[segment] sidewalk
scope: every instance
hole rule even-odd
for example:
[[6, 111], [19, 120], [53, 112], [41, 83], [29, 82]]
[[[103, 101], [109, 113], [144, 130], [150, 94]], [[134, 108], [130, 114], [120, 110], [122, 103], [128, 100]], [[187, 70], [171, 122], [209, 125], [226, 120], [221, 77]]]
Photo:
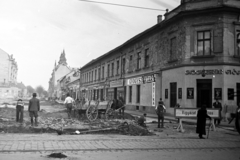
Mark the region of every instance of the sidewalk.
[[[231, 127], [231, 128], [233, 127], [234, 129], [235, 125], [235, 121], [232, 121], [231, 124], [227, 124], [229, 123], [224, 120], [222, 120], [220, 125], [218, 126], [225, 127]], [[135, 116], [139, 116], [143, 115], [143, 112], [139, 111], [125, 110], [125, 112], [131, 114]], [[191, 119], [183, 118], [182, 121], [183, 123], [192, 124], [196, 124], [197, 120], [198, 119]], [[177, 122], [178, 119], [173, 116], [169, 115], [167, 115], [163, 118], [165, 118], [165, 120], [173, 121]], [[157, 121], [157, 114], [155, 114], [147, 113], [147, 118], [152, 118]]]

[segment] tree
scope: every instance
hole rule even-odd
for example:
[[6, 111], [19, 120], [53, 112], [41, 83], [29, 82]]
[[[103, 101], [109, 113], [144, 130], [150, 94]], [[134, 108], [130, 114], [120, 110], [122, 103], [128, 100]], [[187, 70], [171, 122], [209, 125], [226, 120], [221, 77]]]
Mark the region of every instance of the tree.
[[45, 89], [43, 92], [43, 95], [46, 97], [48, 97], [48, 93]]
[[29, 85], [28, 87], [27, 85], [27, 90], [28, 94], [31, 94], [35, 92], [34, 88], [33, 87]]
[[43, 87], [40, 85], [36, 87], [36, 91], [39, 95], [39, 96], [43, 95], [44, 91], [45, 91]]

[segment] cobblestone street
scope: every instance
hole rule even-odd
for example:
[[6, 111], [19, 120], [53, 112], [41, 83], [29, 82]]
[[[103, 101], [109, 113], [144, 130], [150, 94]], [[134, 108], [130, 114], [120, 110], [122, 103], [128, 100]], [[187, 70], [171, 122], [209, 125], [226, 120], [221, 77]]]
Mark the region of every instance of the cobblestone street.
[[23, 157], [20, 159], [46, 159], [47, 154], [61, 152], [68, 156], [66, 159], [113, 159], [110, 157], [115, 157], [115, 159], [139, 159], [159, 159], [159, 156], [164, 157], [160, 159], [181, 159], [193, 157], [189, 159], [212, 159], [216, 158], [221, 159], [240, 159], [240, 137], [237, 132], [219, 128], [217, 132], [208, 139], [198, 139], [197, 134], [189, 133], [185, 134], [181, 133], [176, 133], [174, 138], [173, 134], [171, 137], [161, 136], [162, 132], [155, 136], [129, 136], [108, 134], [106, 135], [61, 135], [59, 136], [55, 134], [0, 134], [0, 159], [13, 159], [17, 156]]

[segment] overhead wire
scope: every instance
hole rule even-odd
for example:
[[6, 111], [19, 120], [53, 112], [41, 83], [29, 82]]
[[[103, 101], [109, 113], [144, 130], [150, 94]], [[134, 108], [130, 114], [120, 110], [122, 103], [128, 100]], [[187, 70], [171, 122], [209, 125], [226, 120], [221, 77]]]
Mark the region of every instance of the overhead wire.
[[167, 11], [168, 9], [165, 10], [163, 9], [150, 8], [144, 7], [135, 6], [120, 4], [113, 3], [101, 2], [89, 0], [78, 0], [80, 1], [94, 3], [104, 4], [108, 5], [112, 5], [124, 7], [127, 7], [141, 9], [151, 10], [160, 11]]

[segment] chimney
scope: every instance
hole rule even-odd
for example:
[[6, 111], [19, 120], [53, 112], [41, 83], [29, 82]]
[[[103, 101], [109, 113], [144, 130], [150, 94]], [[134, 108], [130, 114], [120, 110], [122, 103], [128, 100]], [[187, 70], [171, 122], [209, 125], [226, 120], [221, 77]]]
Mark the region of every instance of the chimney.
[[157, 18], [157, 22], [158, 24], [162, 22], [162, 15], [158, 15]]

